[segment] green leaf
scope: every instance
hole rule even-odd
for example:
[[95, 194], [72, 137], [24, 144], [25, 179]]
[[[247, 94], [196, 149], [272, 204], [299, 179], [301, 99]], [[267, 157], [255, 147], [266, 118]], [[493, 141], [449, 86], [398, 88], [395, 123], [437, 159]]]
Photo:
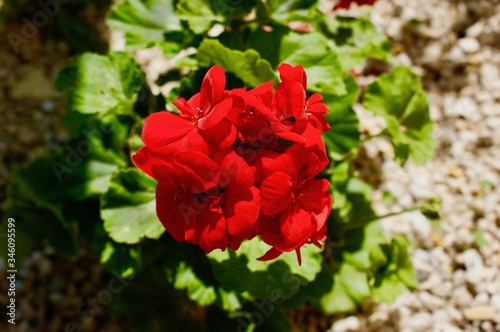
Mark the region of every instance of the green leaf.
[[71, 66], [62, 70], [57, 78], [56, 85], [59, 91], [66, 92], [69, 110], [86, 114], [98, 114], [100, 118], [112, 118], [122, 114], [132, 114], [136, 95], [141, 86], [142, 75], [139, 67], [131, 56], [126, 53], [116, 52], [105, 56], [90, 53], [86, 53], [76, 58]]
[[420, 208], [421, 213], [427, 218], [432, 221], [439, 221], [441, 218], [442, 212], [441, 214], [441, 209], [442, 199], [438, 197], [439, 198], [434, 198], [427, 200], [423, 202]]
[[332, 183], [335, 187], [333, 191], [334, 197], [340, 197], [341, 202], [333, 202], [332, 218], [337, 220], [348, 228], [355, 228], [362, 227], [374, 219], [375, 214], [371, 206], [371, 201], [372, 189], [368, 184], [359, 179], [352, 176], [352, 172], [347, 165], [340, 164], [338, 169], [333, 169]]
[[236, 252], [229, 249], [223, 252], [219, 250], [211, 252], [208, 256], [212, 263], [215, 276], [227, 289], [239, 292], [247, 292], [252, 296], [263, 300], [270, 299], [288, 298], [299, 290], [300, 286], [312, 281], [321, 269], [321, 250], [312, 245], [307, 245], [301, 248], [302, 260], [303, 265], [299, 266], [295, 252], [285, 253], [273, 260], [264, 262], [255, 260], [266, 253], [270, 247], [257, 237], [252, 240], [243, 242], [240, 248]]
[[395, 68], [391, 74], [383, 74], [372, 83], [368, 87], [363, 99], [363, 106], [377, 115], [381, 116], [386, 120], [387, 126], [386, 134], [390, 139], [394, 147], [396, 156], [403, 165], [409, 159], [417, 164], [425, 163], [433, 154], [435, 147], [435, 143], [432, 137], [433, 125], [429, 115], [429, 108], [425, 94], [421, 86], [418, 76], [408, 68], [400, 66]]
[[114, 7], [111, 11], [108, 22], [112, 30], [124, 31], [127, 48], [133, 50], [146, 47], [153, 42], [161, 43], [165, 41], [165, 33], [175, 31], [181, 31], [180, 21], [174, 11], [174, 0], [125, 0]]
[[280, 307], [270, 302], [268, 306], [268, 311], [263, 311], [261, 306], [261, 312], [264, 317], [262, 324], [257, 324], [254, 331], [259, 332], [266, 332], [270, 331], [277, 332], [291, 332], [292, 328], [291, 323], [283, 311]]
[[192, 267], [187, 266], [185, 262], [180, 262], [177, 268], [175, 276], [174, 289], [186, 289], [188, 297], [202, 306], [206, 306], [216, 302], [217, 296], [214, 286], [207, 285], [201, 280], [197, 276], [194, 271]]
[[322, 268], [313, 281], [301, 287], [300, 288], [299, 292], [294, 295], [284, 303], [285, 308], [299, 308], [303, 306], [306, 302], [315, 303], [323, 296], [331, 291], [333, 286], [334, 277], [330, 267], [327, 263], [325, 259], [322, 263]]
[[327, 293], [320, 298], [320, 306], [323, 312], [327, 314], [335, 314], [349, 312], [356, 310], [366, 297], [370, 296], [370, 291], [367, 280], [366, 274], [364, 271], [356, 269], [355, 267], [349, 264], [342, 263], [334, 277], [333, 288]]
[[323, 134], [324, 141], [328, 151], [328, 155], [334, 160], [342, 160], [348, 152], [360, 145], [360, 134], [358, 129], [359, 123], [357, 116], [352, 107], [357, 99], [359, 90], [354, 78], [349, 75], [344, 80], [347, 94], [340, 96], [323, 94], [324, 99], [323, 102], [329, 107], [330, 111], [325, 117], [330, 125], [331, 129]]
[[385, 62], [391, 62], [391, 49], [389, 41], [386, 35], [378, 31], [374, 24], [368, 19], [363, 17], [357, 18], [353, 17], [331, 16], [324, 18], [323, 23], [326, 29], [326, 35], [330, 37], [335, 43], [335, 49], [339, 56], [339, 60], [344, 71], [347, 72], [351, 69], [363, 63], [369, 58], [376, 59]]
[[383, 244], [372, 249], [369, 254], [371, 275], [370, 282], [370, 287], [372, 295], [375, 300], [390, 303], [394, 301], [396, 297], [406, 290], [414, 290], [417, 286], [417, 282], [414, 273], [410, 257], [407, 251], [408, 241], [403, 237], [399, 236], [392, 239], [391, 244]]
[[177, 13], [180, 19], [187, 22], [189, 27], [194, 33], [199, 34], [203, 34], [211, 28], [213, 24], [219, 22], [223, 22], [223, 17], [215, 12], [210, 0], [180, 0], [177, 6]]
[[[275, 67], [282, 63], [287, 63], [295, 66], [302, 65], [307, 73], [308, 86], [308, 90], [326, 94], [341, 95], [346, 94], [346, 90], [343, 80], [343, 75], [336, 52], [330, 47], [327, 39], [319, 33], [315, 32], [304, 34], [294, 32], [282, 27], [277, 26], [270, 32], [259, 30], [252, 34], [250, 41], [250, 46], [256, 50]], [[270, 48], [269, 45], [275, 45]]]
[[140, 265], [140, 254], [138, 248], [134, 246], [120, 244], [110, 240], [105, 243], [104, 247], [100, 253], [100, 262], [106, 265], [107, 269], [111, 271], [115, 271], [123, 277], [128, 277], [137, 273]]
[[103, 196], [101, 200], [101, 216], [104, 221], [104, 226], [110, 237], [116, 242], [133, 244], [138, 242], [144, 237], [155, 239], [159, 238], [165, 231], [156, 214], [155, 193], [156, 184], [154, 180], [135, 168], [122, 169], [113, 174], [107, 191]]
[[217, 40], [205, 40], [200, 46], [198, 50], [197, 57], [200, 66], [208, 67], [213, 64], [219, 65], [225, 70], [234, 74], [242, 80], [247, 85], [251, 87], [256, 86], [264, 82], [275, 79], [274, 73], [270, 65], [266, 60], [262, 59], [256, 51], [252, 50], [247, 50], [244, 52], [236, 50], [232, 50], [224, 46]]
[[350, 169], [350, 165], [348, 161], [344, 161], [334, 166], [333, 173], [330, 180], [331, 182], [333, 200], [332, 209], [341, 209], [348, 204], [347, 186], [349, 179], [352, 175]]
[[309, 11], [314, 8], [318, 1], [316, 0], [270, 0], [266, 2], [267, 8], [268, 13], [273, 20], [286, 25], [288, 22], [308, 18]]
[[75, 228], [64, 216], [63, 208], [66, 197], [65, 193], [51, 167], [54, 157], [41, 157], [15, 172], [7, 191], [7, 197], [6, 216], [16, 219], [16, 230], [21, 238], [31, 238], [25, 245], [29, 246], [33, 242], [46, 240], [56, 250], [63, 255], [72, 256], [78, 252], [75, 240]]
[[123, 315], [126, 319], [129, 325], [137, 332], [155, 332], [166, 331], [179, 332], [183, 331], [190, 332], [200, 331], [200, 322], [193, 318], [193, 315], [187, 314], [190, 311], [196, 312], [196, 309], [189, 305], [189, 300], [180, 292], [174, 289], [173, 286], [165, 281], [166, 276], [165, 271], [157, 266], [152, 266], [140, 273], [124, 280], [119, 280], [115, 283], [116, 287], [121, 287], [119, 292], [113, 293], [113, 299], [107, 308], [112, 315]]
[[319, 295], [319, 305], [325, 313], [332, 314], [336, 314], [353, 311], [357, 309], [367, 297], [371, 296], [371, 289], [369, 285], [368, 273], [370, 266], [370, 252], [381, 245], [387, 243], [382, 227], [378, 221], [371, 221], [373, 222], [355, 225], [358, 227], [348, 229], [341, 226], [339, 246], [333, 248], [333, 285], [329, 291]]

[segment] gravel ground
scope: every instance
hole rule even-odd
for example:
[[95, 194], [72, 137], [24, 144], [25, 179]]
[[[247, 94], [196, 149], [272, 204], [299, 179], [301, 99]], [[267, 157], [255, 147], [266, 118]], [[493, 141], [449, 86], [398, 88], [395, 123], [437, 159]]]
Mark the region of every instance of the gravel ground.
[[[347, 317], [334, 323], [331, 332], [363, 331], [451, 332], [460, 331], [500, 331], [500, 165], [498, 157], [500, 153], [500, 20], [500, 1], [380, 0], [375, 6], [371, 17], [378, 26], [389, 35], [394, 44], [395, 62], [410, 66], [422, 76], [431, 107], [431, 116], [435, 124], [436, 156], [425, 166], [408, 164], [403, 169], [388, 159], [394, 154], [391, 147], [384, 139], [378, 139], [367, 145], [367, 154], [380, 166], [385, 178], [376, 194], [375, 207], [379, 214], [394, 212], [419, 204], [427, 199], [438, 198], [442, 200], [442, 220], [438, 223], [431, 223], [418, 211], [382, 220], [387, 235], [404, 234], [413, 244], [412, 258], [419, 284], [418, 291], [400, 296], [392, 305], [379, 304], [374, 311]], [[380, 124], [366, 115], [361, 126], [374, 131], [379, 130]], [[390, 193], [395, 199], [389, 209], [383, 201], [383, 192]]]
[[[373, 306], [368, 303], [359, 314], [336, 321], [329, 331], [337, 332], [360, 331], [444, 331], [500, 331], [500, 163], [496, 162], [500, 151], [500, 96], [500, 0], [379, 0], [373, 11], [373, 19], [394, 41], [395, 62], [412, 66], [422, 77], [430, 101], [437, 145], [436, 157], [425, 166], [408, 165], [402, 169], [390, 161], [393, 151], [386, 141], [378, 138], [366, 146], [366, 152], [375, 168], [385, 175], [375, 198], [375, 209], [381, 214], [398, 211], [434, 197], [442, 199], [442, 221], [432, 224], [418, 212], [385, 219], [383, 223], [388, 235], [404, 234], [413, 244], [412, 258], [420, 284], [417, 292], [401, 295], [394, 304]], [[62, 97], [55, 92], [50, 83], [58, 69], [66, 62], [69, 55], [66, 44], [37, 35], [17, 54], [12, 52], [5, 37], [6, 32], [17, 31], [22, 27], [15, 25], [0, 26], [0, 179], [0, 215], [4, 208], [4, 191], [11, 170], [45, 152], [55, 149], [69, 135], [56, 121], [64, 112]], [[111, 320], [99, 315], [89, 325], [74, 313], [75, 306], [88, 296], [97, 294], [99, 282], [109, 278], [97, 265], [96, 259], [89, 255], [72, 260], [61, 258], [46, 248], [35, 252], [20, 274], [18, 320], [27, 322], [16, 331], [48, 331], [60, 331], [65, 320], [75, 320], [91, 331], [127, 330], [120, 320]], [[363, 118], [361, 126], [367, 132], [380, 131], [380, 124], [358, 109]], [[383, 201], [384, 191], [395, 198], [390, 210]], [[47, 269], [62, 277], [49, 279]], [[4, 291], [0, 295], [0, 306], [5, 304]], [[86, 271], [92, 271], [91, 276], [81, 280]], [[0, 289], [5, 289], [5, 280], [0, 280]], [[7, 330], [2, 319], [0, 331]], [[34, 293], [35, 288], [46, 290]]]

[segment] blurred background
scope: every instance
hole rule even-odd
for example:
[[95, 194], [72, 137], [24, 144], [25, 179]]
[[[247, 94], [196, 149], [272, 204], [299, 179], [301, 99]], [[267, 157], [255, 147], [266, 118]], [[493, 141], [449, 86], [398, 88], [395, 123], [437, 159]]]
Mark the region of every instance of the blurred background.
[[[402, 169], [386, 157], [392, 153], [386, 140], [375, 140], [366, 146], [364, 170], [380, 184], [375, 197], [375, 208], [380, 215], [410, 207], [434, 196], [442, 199], [442, 221], [432, 224], [418, 212], [385, 219], [382, 224], [389, 235], [406, 235], [413, 245], [412, 259], [419, 283], [418, 291], [401, 295], [392, 305], [367, 303], [355, 313], [333, 318], [320, 317], [305, 311], [293, 317], [297, 331], [316, 331], [324, 319], [333, 331], [500, 331], [500, 130], [500, 0], [380, 0], [374, 5], [372, 21], [391, 38], [395, 62], [410, 66], [422, 77], [431, 107], [431, 117], [435, 122], [436, 156], [425, 166], [408, 164]], [[53, 82], [58, 71], [68, 64], [71, 57], [85, 51], [104, 52], [109, 48], [110, 36], [105, 20], [112, 0], [80, 0], [62, 1], [56, 13], [42, 6], [50, 1], [20, 0], [0, 0], [0, 214], [5, 222], [5, 193], [12, 170], [45, 153], [58, 149], [71, 135], [59, 121], [65, 113], [64, 97], [55, 91]], [[76, 312], [79, 304], [96, 294], [110, 278], [91, 251], [72, 259], [64, 258], [41, 244], [30, 256], [18, 274], [17, 297], [18, 314], [16, 328], [12, 327], [1, 314], [0, 331], [63, 331], [68, 321], [80, 323], [83, 317]], [[104, 307], [90, 323], [84, 325], [88, 331], [131, 331], [121, 316], [115, 317]], [[366, 132], [375, 131], [379, 123], [360, 109], [361, 125]], [[0, 307], [7, 306], [7, 279], [0, 279]], [[336, 1], [322, 1], [321, 8], [330, 12]], [[49, 15], [39, 15], [42, 8]]]

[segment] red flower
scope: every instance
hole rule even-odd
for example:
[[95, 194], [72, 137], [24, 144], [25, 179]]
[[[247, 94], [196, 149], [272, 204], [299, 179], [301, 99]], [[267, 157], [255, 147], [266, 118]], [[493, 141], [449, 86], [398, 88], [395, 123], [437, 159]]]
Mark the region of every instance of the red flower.
[[317, 92], [307, 99], [307, 78], [303, 67], [283, 64], [278, 67], [282, 81], [274, 91], [272, 81], [250, 90], [242, 89], [225, 90], [225, 74], [220, 67], [214, 66], [207, 73], [202, 83], [201, 91], [188, 100], [181, 98], [174, 102], [181, 115], [166, 112], [154, 113], [145, 120], [142, 135], [145, 145], [132, 157], [139, 168], [158, 181], [156, 196], [158, 217], [169, 233], [177, 240], [197, 244], [206, 252], [229, 247], [236, 250], [244, 239], [250, 239], [258, 235], [272, 247], [260, 260], [272, 259], [284, 252], [296, 251], [300, 263], [300, 247], [307, 243], [318, 245], [325, 239], [326, 220], [330, 212], [332, 199], [327, 180], [315, 178], [328, 163], [322, 132], [330, 128], [323, 115], [329, 111]]
[[259, 230], [264, 241], [274, 247], [260, 259], [265, 260], [274, 258], [283, 252], [296, 250], [300, 261], [300, 247], [308, 242], [318, 244], [318, 240], [324, 239], [325, 224], [331, 209], [332, 200], [329, 182], [324, 179], [318, 180], [313, 178], [326, 166], [315, 153], [298, 146], [294, 146], [272, 161], [264, 165], [267, 176], [261, 184], [261, 206], [263, 216], [259, 222]]
[[158, 112], [151, 115], [145, 120], [142, 135], [143, 142], [149, 146], [161, 146], [169, 144], [173, 144], [185, 150], [193, 150], [208, 153], [209, 149], [215, 150], [229, 148], [236, 138], [236, 130], [230, 121], [225, 118], [233, 107], [233, 99], [225, 96], [225, 73], [219, 66], [213, 66], [207, 73], [202, 83], [201, 91], [187, 101], [182, 98], [173, 103], [180, 111], [180, 116], [169, 112]]
[[337, 10], [341, 8], [345, 9], [349, 9], [352, 3], [355, 3], [359, 5], [359, 6], [364, 5], [374, 5], [374, 3], [378, 0], [341, 0], [334, 6], [333, 11]]
[[241, 157], [232, 152], [221, 159], [220, 165], [208, 157], [198, 152], [184, 151], [170, 147], [153, 148], [143, 147], [134, 156], [134, 160], [138, 167], [150, 175], [158, 181], [156, 193], [157, 207], [157, 213], [160, 220], [169, 233], [177, 240], [197, 244], [207, 253], [217, 248], [224, 250], [228, 245], [233, 249], [237, 249], [245, 238], [253, 238], [256, 234], [256, 222], [259, 214], [260, 192], [254, 185], [254, 175], [250, 168]]

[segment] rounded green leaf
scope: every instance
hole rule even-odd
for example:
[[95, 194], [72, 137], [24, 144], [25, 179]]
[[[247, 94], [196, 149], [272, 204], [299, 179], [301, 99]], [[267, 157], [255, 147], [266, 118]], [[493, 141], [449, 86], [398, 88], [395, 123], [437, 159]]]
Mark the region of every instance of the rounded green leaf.
[[165, 230], [156, 215], [155, 192], [156, 182], [140, 171], [134, 168], [122, 169], [113, 174], [107, 191], [103, 196], [101, 200], [101, 216], [104, 221], [104, 227], [114, 241], [132, 244], [138, 242], [144, 237], [156, 239], [160, 237]]
[[236, 252], [229, 249], [223, 251], [218, 250], [211, 252], [208, 256], [212, 264], [215, 276], [227, 289], [239, 292], [246, 292], [252, 297], [263, 299], [270, 299], [274, 301], [281, 298], [287, 298], [298, 292], [300, 286], [313, 281], [321, 269], [321, 250], [313, 245], [306, 245], [301, 248], [302, 265], [298, 264], [296, 252], [285, 253], [273, 260], [264, 262], [256, 260], [271, 248], [257, 237], [252, 240], [243, 242], [240, 248]]
[[386, 134], [394, 146], [396, 157], [404, 164], [408, 158], [416, 164], [425, 163], [433, 154], [435, 147], [435, 143], [432, 137], [433, 125], [429, 113], [429, 108], [425, 94], [420, 83], [419, 77], [407, 67], [399, 66], [394, 69], [392, 73], [382, 75], [369, 85], [363, 99], [363, 107], [384, 118], [387, 124]]

